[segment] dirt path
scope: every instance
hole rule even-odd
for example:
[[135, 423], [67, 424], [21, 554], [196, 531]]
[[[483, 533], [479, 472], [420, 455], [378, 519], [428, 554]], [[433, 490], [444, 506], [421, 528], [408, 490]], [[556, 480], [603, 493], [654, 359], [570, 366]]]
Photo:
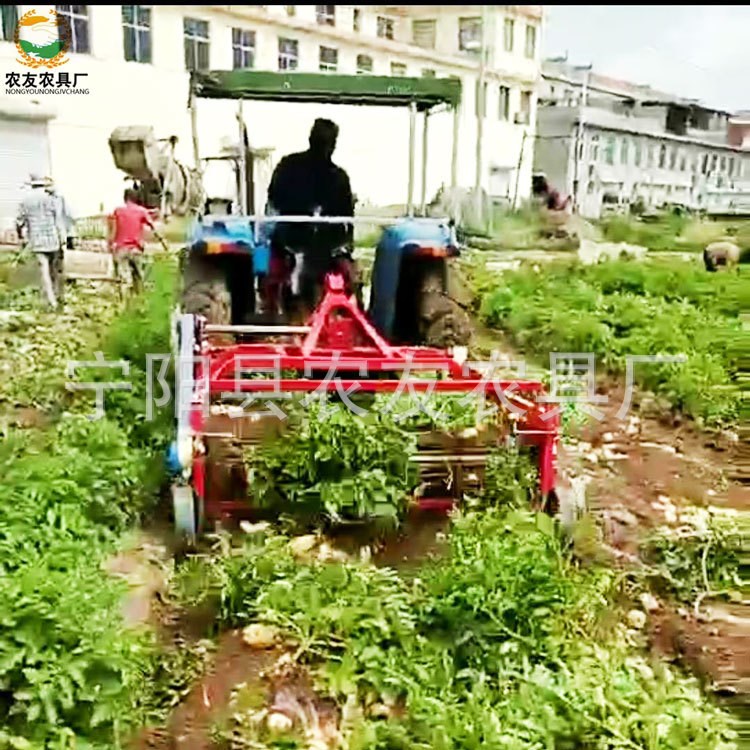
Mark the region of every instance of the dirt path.
[[[591, 509], [602, 519], [606, 542], [626, 560], [638, 555], [639, 544], [645, 533], [657, 526], [674, 526], [680, 509], [690, 506], [728, 508], [744, 513], [750, 512], [750, 487], [730, 479], [734, 449], [718, 450], [707, 445], [708, 439], [688, 426], [668, 427], [656, 420], [640, 419], [633, 414], [622, 421], [616, 417], [622, 395], [616, 389], [609, 392], [612, 403], [601, 422], [593, 422], [580, 432], [580, 439], [565, 448], [560, 463], [569, 473], [589, 478], [587, 494]], [[661, 602], [650, 618], [650, 632], [653, 648], [666, 657], [677, 660], [692, 668], [704, 682], [707, 689], [721, 696], [732, 696], [740, 706], [750, 706], [750, 604], [724, 604], [705, 600], [699, 610]]]

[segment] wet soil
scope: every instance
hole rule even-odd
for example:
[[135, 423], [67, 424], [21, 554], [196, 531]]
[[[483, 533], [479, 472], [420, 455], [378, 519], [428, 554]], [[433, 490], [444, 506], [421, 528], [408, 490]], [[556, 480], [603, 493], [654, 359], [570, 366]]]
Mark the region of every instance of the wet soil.
[[[602, 518], [607, 543], [614, 549], [636, 559], [643, 535], [656, 526], [676, 524], [669, 509], [690, 506], [730, 508], [742, 512], [750, 512], [750, 487], [731, 479], [736, 453], [734, 448], [716, 450], [716, 440], [688, 424], [670, 425], [663, 420], [645, 419], [635, 423], [632, 417], [621, 420], [615, 415], [619, 407], [618, 393], [615, 387], [610, 391], [613, 406], [606, 410], [604, 420], [590, 424], [579, 433], [583, 442], [563, 452], [560, 463], [568, 472], [591, 477], [587, 492], [590, 508]], [[651, 615], [649, 626], [651, 644], [657, 653], [691, 668], [702, 680], [706, 688], [721, 697], [731, 697], [734, 705], [750, 707], [750, 607], [745, 604], [730, 604], [705, 600], [698, 610], [663, 601]]]

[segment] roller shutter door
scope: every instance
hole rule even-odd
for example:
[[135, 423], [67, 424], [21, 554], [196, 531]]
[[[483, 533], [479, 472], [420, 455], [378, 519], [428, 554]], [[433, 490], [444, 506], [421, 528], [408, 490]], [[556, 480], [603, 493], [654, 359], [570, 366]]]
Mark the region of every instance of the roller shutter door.
[[0, 116], [0, 232], [4, 233], [15, 226], [15, 219], [19, 203], [28, 190], [26, 183], [31, 173], [39, 173], [46, 176], [50, 174], [48, 135], [46, 122], [4, 118]]

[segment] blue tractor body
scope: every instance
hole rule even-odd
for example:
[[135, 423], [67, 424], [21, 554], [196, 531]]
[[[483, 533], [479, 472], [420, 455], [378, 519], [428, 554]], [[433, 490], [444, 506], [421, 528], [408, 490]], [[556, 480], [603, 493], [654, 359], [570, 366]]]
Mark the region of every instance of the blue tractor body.
[[405, 340], [411, 343], [419, 343], [419, 336], [413, 330], [410, 336], [404, 331], [418, 322], [420, 303], [428, 285], [432, 292], [447, 292], [447, 264], [450, 258], [458, 257], [459, 252], [451, 226], [439, 220], [429, 221], [423, 219], [405, 221], [385, 228], [377, 246], [372, 274], [369, 316], [379, 332], [389, 340]]
[[248, 221], [247, 217], [228, 215], [215, 216], [207, 215], [194, 222], [189, 239], [189, 251], [209, 255], [238, 254], [251, 256], [253, 261], [252, 266], [254, 275], [261, 275], [268, 272], [270, 256], [270, 236], [274, 226], [270, 223], [262, 225], [258, 234], [258, 239], [255, 239], [254, 222]]

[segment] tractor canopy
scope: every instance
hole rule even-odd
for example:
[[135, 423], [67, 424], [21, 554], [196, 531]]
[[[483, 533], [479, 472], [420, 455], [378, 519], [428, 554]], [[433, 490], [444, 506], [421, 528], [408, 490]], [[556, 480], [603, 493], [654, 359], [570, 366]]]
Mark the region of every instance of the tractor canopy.
[[461, 100], [461, 81], [456, 79], [419, 78], [360, 75], [341, 75], [321, 73], [289, 73], [258, 71], [242, 69], [227, 71], [192, 71], [190, 80], [191, 94], [200, 98], [233, 99], [377, 106], [409, 106], [414, 103], [418, 111], [428, 111], [440, 105], [456, 108]]

